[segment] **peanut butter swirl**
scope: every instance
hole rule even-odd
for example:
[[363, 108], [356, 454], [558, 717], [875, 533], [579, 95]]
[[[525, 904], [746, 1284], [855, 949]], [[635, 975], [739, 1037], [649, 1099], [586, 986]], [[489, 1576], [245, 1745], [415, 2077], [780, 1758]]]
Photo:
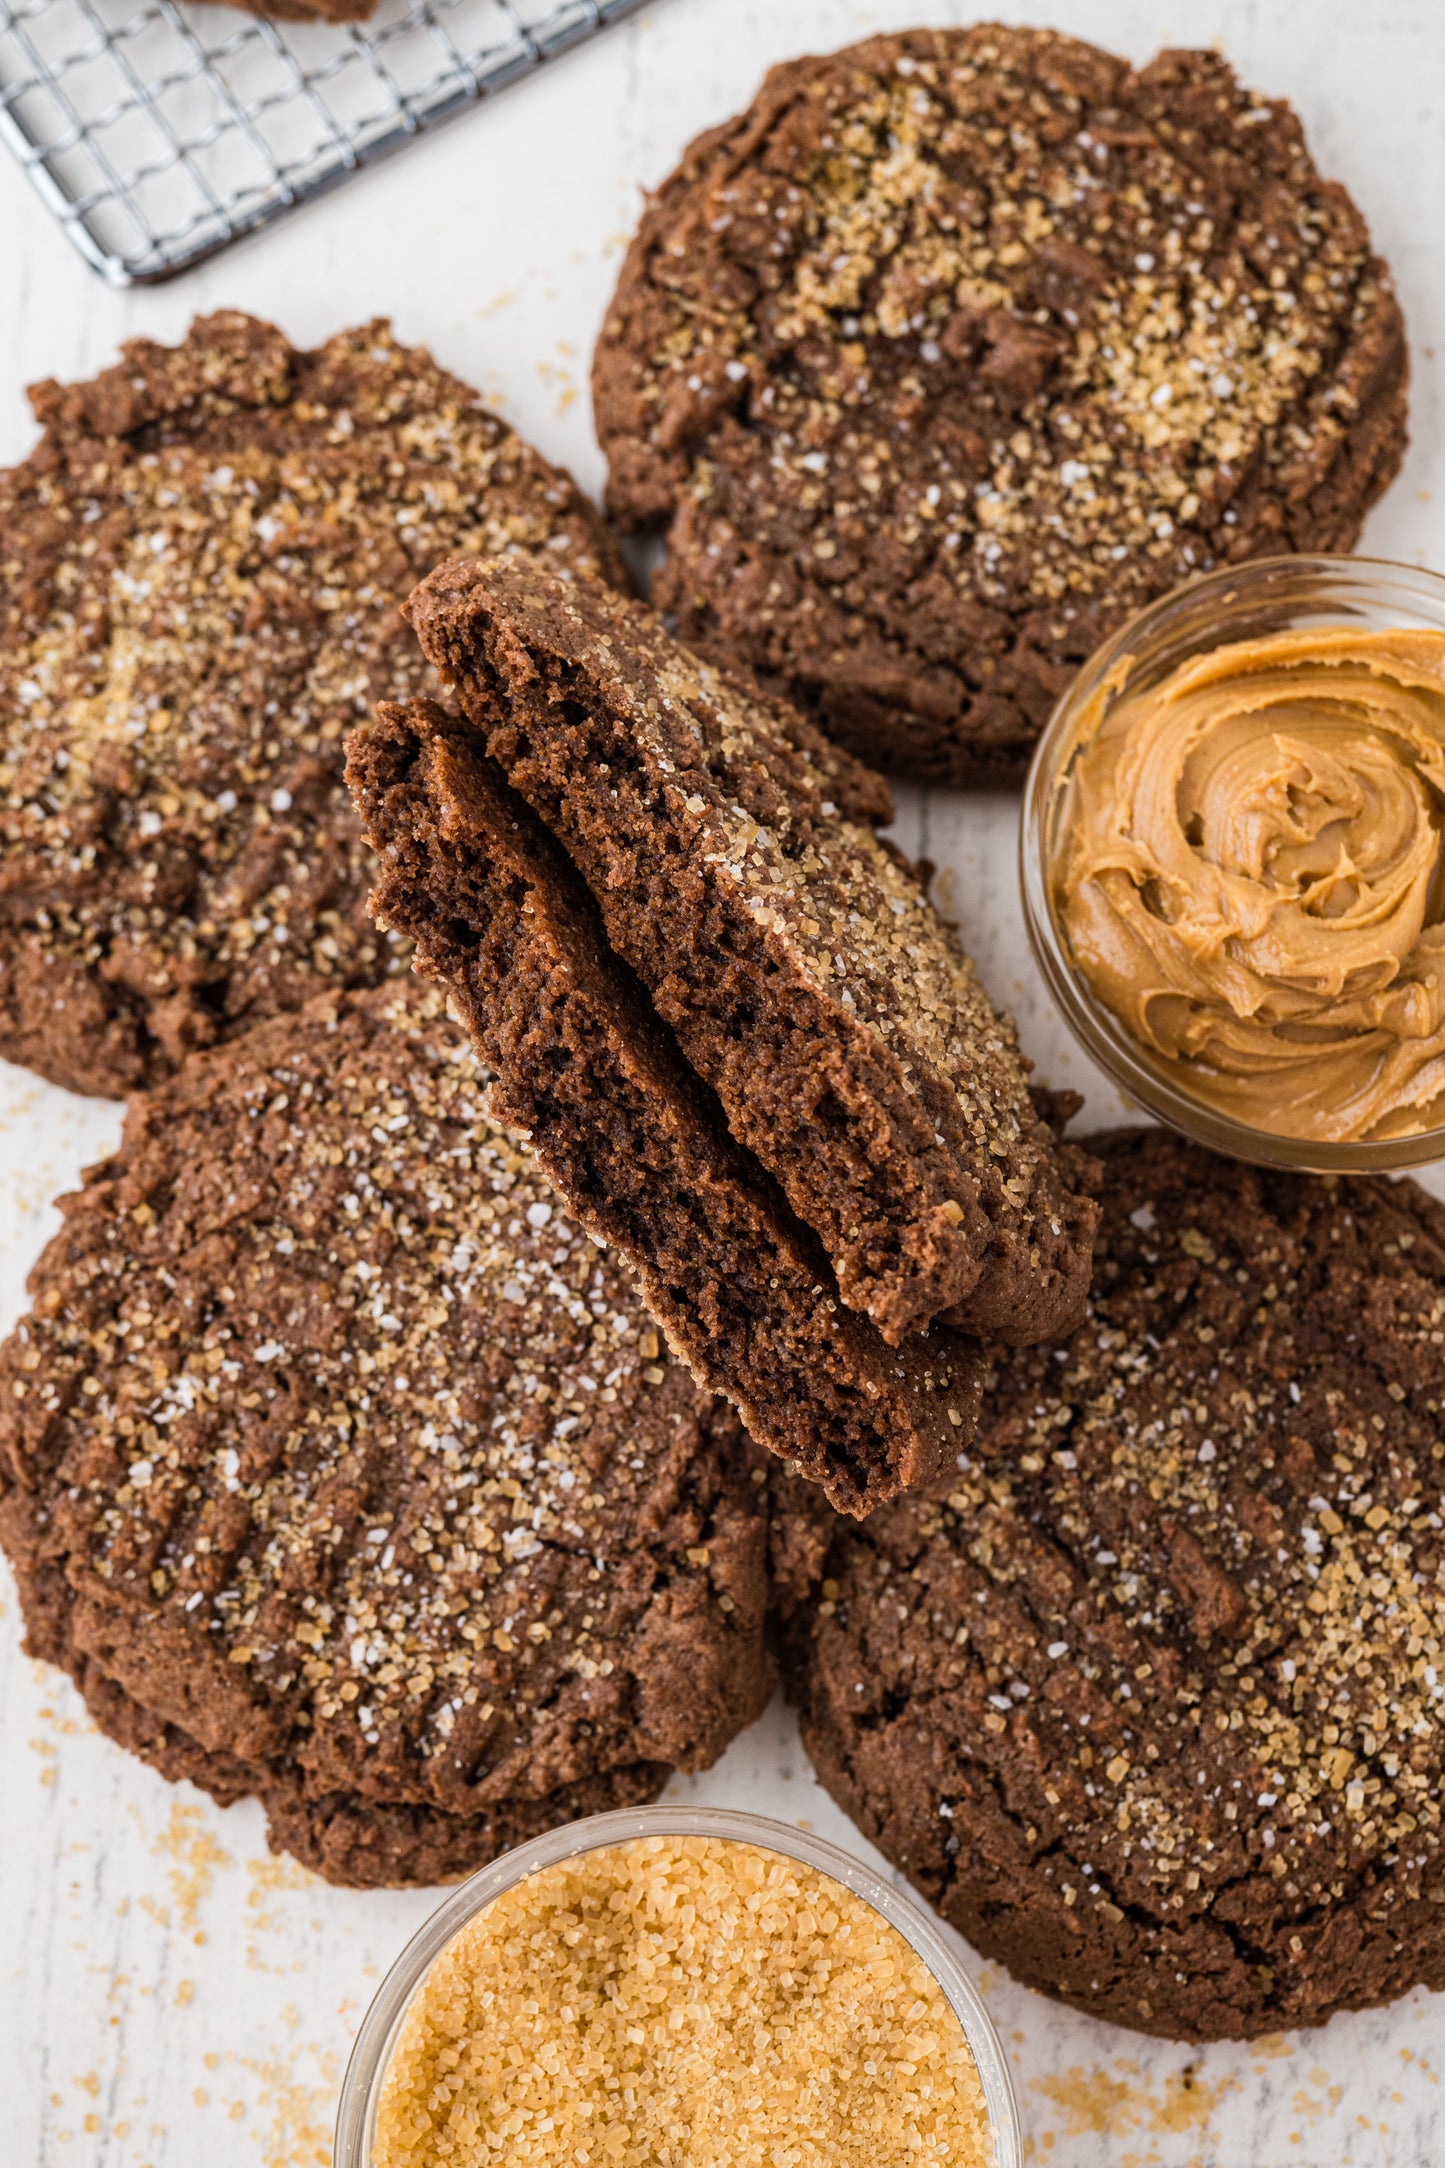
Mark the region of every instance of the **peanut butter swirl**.
[[1445, 902], [1440, 831], [1445, 817], [1445, 632], [1341, 627], [1304, 629], [1225, 646], [1184, 664], [1158, 685], [1122, 697], [1107, 683], [1082, 724], [1053, 876], [1055, 902], [1075, 958], [1095, 994], [1190, 1096], [1262, 1131], [1320, 1141], [1376, 1140], [1417, 1134], [1445, 1120]]

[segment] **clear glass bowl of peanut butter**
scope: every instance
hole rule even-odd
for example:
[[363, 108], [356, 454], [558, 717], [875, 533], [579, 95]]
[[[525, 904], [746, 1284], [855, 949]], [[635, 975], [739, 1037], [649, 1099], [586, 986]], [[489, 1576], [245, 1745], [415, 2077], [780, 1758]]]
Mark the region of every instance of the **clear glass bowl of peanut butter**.
[[1058, 704], [1034, 756], [1022, 802], [1021, 875], [1029, 934], [1046, 980], [1082, 1045], [1125, 1092], [1178, 1131], [1236, 1158], [1321, 1172], [1386, 1172], [1445, 1157], [1445, 577], [1420, 568], [1350, 557], [1278, 557], [1209, 573], [1148, 606], [1096, 653]]

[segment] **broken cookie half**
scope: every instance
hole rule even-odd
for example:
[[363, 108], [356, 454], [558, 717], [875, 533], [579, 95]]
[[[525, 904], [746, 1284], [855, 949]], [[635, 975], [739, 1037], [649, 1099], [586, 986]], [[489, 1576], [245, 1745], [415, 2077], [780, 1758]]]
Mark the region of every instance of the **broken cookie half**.
[[797, 1217], [773, 1177], [732, 1135], [717, 1097], [686, 1062], [633, 972], [608, 942], [598, 904], [560, 844], [507, 782], [476, 725], [429, 702], [382, 706], [376, 723], [352, 738], [347, 773], [366, 834], [382, 861], [373, 907], [383, 923], [414, 938], [420, 967], [444, 984], [491, 1071], [493, 1115], [526, 1131], [536, 1155], [581, 1222], [633, 1264], [654, 1315], [702, 1382], [732, 1398], [756, 1439], [796, 1465], [842, 1509], [857, 1515], [948, 1470], [976, 1422], [981, 1364], [975, 1343], [937, 1325], [891, 1348], [871, 1321], [845, 1304], [819, 1238]]
[[933, 1323], [1025, 1345], [1077, 1323], [1088, 1287], [1096, 1206], [1080, 1185], [1081, 1164], [1037, 1115], [1012, 1022], [992, 1004], [955, 934], [932, 907], [918, 874], [875, 830], [893, 813], [886, 786], [791, 710], [679, 647], [653, 612], [585, 575], [560, 578], [520, 563], [459, 560], [437, 568], [405, 606], [427, 658], [509, 784], [555, 839], [592, 897], [607, 944], [634, 974], [695, 1075], [715, 1094], [730, 1133], [768, 1173], [824, 1251], [842, 1299], [895, 1347]]

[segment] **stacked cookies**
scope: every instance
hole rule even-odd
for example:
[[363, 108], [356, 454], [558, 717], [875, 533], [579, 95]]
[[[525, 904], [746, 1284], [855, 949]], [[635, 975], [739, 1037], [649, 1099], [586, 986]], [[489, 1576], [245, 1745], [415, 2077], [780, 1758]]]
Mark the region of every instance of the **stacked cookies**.
[[763, 1504], [735, 1417], [667, 1355], [627, 1273], [568, 1219], [532, 1159], [486, 1119], [483, 1078], [439, 998], [403, 980], [393, 987], [326, 996], [184, 1066], [173, 1081], [133, 1101], [119, 1152], [89, 1174], [32, 1277], [33, 1307], [0, 1354], [4, 1422], [0, 1533], [17, 1572], [31, 1650], [71, 1671], [99, 1725], [172, 1777], [187, 1776], [222, 1799], [259, 1794], [273, 1841], [333, 1880], [359, 1884], [443, 1880], [562, 1820], [655, 1797], [673, 1767], [704, 1767], [765, 1702]]
[[41, 446], [4, 480], [6, 591], [0, 669], [7, 796], [1, 808], [0, 1048], [70, 1086], [110, 1093], [143, 1082], [117, 1156], [89, 1174], [32, 1279], [33, 1308], [0, 1354], [0, 1534], [18, 1574], [30, 1648], [71, 1670], [100, 1725], [171, 1775], [264, 1800], [273, 1841], [343, 1883], [436, 1881], [575, 1814], [654, 1797], [672, 1769], [708, 1763], [765, 1700], [763, 1489], [737, 1418], [671, 1359], [629, 1276], [568, 1218], [530, 1154], [491, 1123], [471, 1050], [363, 909], [371, 868], [341, 778], [344, 736], [375, 702], [431, 682], [397, 606], [427, 567], [461, 548], [535, 555], [583, 574], [621, 575], [614, 544], [578, 491], [431, 361], [374, 324], [299, 354], [271, 327], [231, 313], [199, 322], [175, 351], [141, 342], [93, 385], [38, 388]]
[[1192, 570], [1279, 548], [1348, 547], [1404, 442], [1404, 340], [1388, 277], [1345, 193], [1318, 176], [1288, 109], [1249, 97], [1214, 55], [1167, 54], [1142, 71], [1049, 32], [915, 31], [774, 71], [750, 111], [696, 143], [647, 209], [597, 349], [596, 404], [618, 524], [666, 528], [660, 616], [630, 594], [614, 540], [578, 491], [433, 363], [374, 324], [301, 355], [271, 327], [226, 314], [78, 389], [39, 388], [42, 446], [2, 481], [0, 1052], [78, 1090], [135, 1091], [119, 1152], [84, 1178], [0, 1358], [0, 1537], [17, 1570], [31, 1648], [70, 1670], [101, 1726], [168, 1774], [264, 1801], [273, 1840], [338, 1882], [435, 1881], [576, 1814], [655, 1796], [671, 1770], [703, 1768], [757, 1713], [771, 1684], [766, 1605], [823, 1782], [949, 1919], [1034, 1986], [1124, 2023], [1195, 2040], [1308, 2022], [1445, 1978], [1440, 1831], [1445, 1221], [1414, 1186], [1263, 1176], [1147, 1131], [1074, 1143], [919, 870], [892, 846], [886, 769], [958, 783], [1015, 776], [1054, 696], [1118, 619]]

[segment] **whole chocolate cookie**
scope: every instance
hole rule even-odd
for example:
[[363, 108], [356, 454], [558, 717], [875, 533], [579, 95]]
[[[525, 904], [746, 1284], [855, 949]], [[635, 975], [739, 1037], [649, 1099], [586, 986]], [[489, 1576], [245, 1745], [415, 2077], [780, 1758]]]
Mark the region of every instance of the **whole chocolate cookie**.
[[1188, 2040], [1249, 2036], [1389, 2000], [1418, 1983], [1445, 1989], [1445, 1660], [1445, 1211], [1410, 1182], [1315, 1180], [1248, 1169], [1151, 1130], [1090, 1141], [1105, 1163], [1104, 1218], [1088, 1319], [1068, 1343], [998, 1357], [979, 1428], [945, 1498], [893, 1507], [859, 1530], [841, 1522], [819, 1569], [815, 1512], [781, 1554], [785, 1596], [796, 1599], [799, 1563], [822, 1577], [791, 1619], [789, 1665], [810, 1753], [831, 1792], [956, 1927], [1029, 1984], [1119, 2023]]
[[531, 1832], [598, 1808], [655, 1796], [673, 1767], [704, 1767], [760, 1708], [769, 1684], [762, 1642], [765, 1506], [737, 1420], [669, 1358], [628, 1274], [570, 1222], [529, 1157], [482, 1114], [483, 1076], [437, 994], [405, 982], [327, 997], [185, 1065], [168, 1085], [132, 1101], [120, 1152], [90, 1175], [32, 1276], [33, 1307], [0, 1352], [0, 1537], [17, 1571], [31, 1652], [71, 1670], [101, 1724], [172, 1775], [189, 1775], [224, 1798], [257, 1791], [278, 1841], [336, 1880], [395, 1882], [462, 1871]]
[[987, 26], [894, 34], [773, 69], [749, 110], [696, 141], [647, 207], [598, 344], [593, 381], [598, 430], [610, 460], [609, 509], [629, 528], [667, 525], [668, 559], [654, 592], [687, 641], [734, 654], [782, 685], [867, 760], [925, 781], [1013, 780], [1074, 669], [1130, 611], [1191, 573], [1265, 552], [1348, 549], [1404, 447], [1406, 358], [1400, 311], [1361, 217], [1342, 188], [1319, 177], [1290, 108], [1245, 92], [1215, 52], [1164, 52], [1143, 70], [1054, 32]]
[[85, 385], [40, 384], [31, 396], [45, 435], [26, 463], [0, 475], [0, 1053], [74, 1089], [115, 1096], [166, 1076], [188, 1049], [220, 1040], [329, 986], [377, 982], [397, 961], [363, 911], [369, 869], [341, 778], [342, 737], [378, 697], [420, 689], [428, 676], [397, 607], [423, 572], [458, 549], [539, 552], [554, 566], [622, 576], [603, 526], [567, 476], [546, 463], [423, 350], [399, 346], [380, 321], [336, 336], [313, 353], [297, 352], [272, 325], [229, 311], [198, 321], [179, 348], [131, 341], [122, 363]]
[[1013, 1024], [994, 1006], [954, 931], [937, 914], [915, 869], [874, 832], [893, 810], [882, 780], [833, 748], [795, 712], [682, 650], [650, 610], [594, 580], [558, 581], [537, 566], [456, 562], [437, 569], [405, 605], [422, 647], [508, 782], [565, 848], [600, 910], [608, 942], [639, 980], [690, 1065], [717, 1096], [732, 1134], [763, 1166], [822, 1245], [844, 1303], [865, 1313], [891, 1346], [937, 1319], [953, 1329], [1027, 1342], [1073, 1325], [1087, 1289], [1095, 1205], [1080, 1189], [1078, 1166], [1034, 1108]]

